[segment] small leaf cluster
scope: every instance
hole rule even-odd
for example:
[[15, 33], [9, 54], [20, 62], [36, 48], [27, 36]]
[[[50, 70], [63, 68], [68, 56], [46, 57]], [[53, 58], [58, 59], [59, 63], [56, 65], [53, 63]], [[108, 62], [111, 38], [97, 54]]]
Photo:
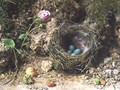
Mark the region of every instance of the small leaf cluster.
[[25, 75], [23, 78], [23, 82], [28, 85], [31, 84], [35, 83], [34, 82], [33, 78], [29, 75]]
[[[16, 45], [14, 40], [10, 38], [6, 38], [2, 40], [4, 41], [3, 42], [6, 47], [10, 49], [15, 49], [20, 55], [22, 52], [22, 50], [20, 49], [18, 49], [15, 47]], [[17, 38], [20, 39], [21, 39], [21, 40], [26, 38], [26, 34], [22, 34]], [[29, 42], [24, 42], [24, 44], [23, 42], [21, 46], [25, 46], [29, 44]]]

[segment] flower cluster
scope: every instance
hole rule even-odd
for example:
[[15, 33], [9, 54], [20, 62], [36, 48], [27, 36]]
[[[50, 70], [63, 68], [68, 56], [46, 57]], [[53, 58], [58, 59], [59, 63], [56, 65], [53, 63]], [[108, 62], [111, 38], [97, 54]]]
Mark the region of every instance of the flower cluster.
[[37, 16], [43, 21], [46, 21], [44, 22], [48, 21], [51, 15], [51, 13], [50, 12], [46, 10], [43, 10], [39, 12]]

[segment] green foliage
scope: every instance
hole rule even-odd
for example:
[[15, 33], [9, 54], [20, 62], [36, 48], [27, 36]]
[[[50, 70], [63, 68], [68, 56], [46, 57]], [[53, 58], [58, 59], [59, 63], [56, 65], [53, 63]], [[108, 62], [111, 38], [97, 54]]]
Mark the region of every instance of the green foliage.
[[35, 83], [34, 82], [33, 78], [29, 75], [25, 75], [23, 78], [23, 82], [28, 85], [31, 84]]
[[25, 42], [20, 46], [27, 46], [29, 43], [30, 42]]
[[15, 47], [15, 43], [13, 39], [9, 39], [7, 38], [3, 40], [4, 44], [9, 48], [14, 48]]
[[54, 63], [54, 69], [56, 69], [56, 70], [60, 68], [61, 66], [61, 61], [60, 60], [56, 60], [56, 63]]
[[15, 48], [15, 49], [17, 52], [17, 53], [21, 55], [22, 54], [22, 50], [20, 49]]
[[94, 84], [99, 85], [100, 84], [100, 80], [97, 78], [94, 79]]
[[22, 34], [17, 38], [20, 39], [24, 39], [28, 36], [26, 34]]
[[21, 49], [17, 49], [15, 46], [15, 43], [13, 39], [6, 38], [4, 39], [3, 40], [4, 45], [8, 48], [14, 49], [18, 52], [16, 53], [22, 54], [22, 50]]

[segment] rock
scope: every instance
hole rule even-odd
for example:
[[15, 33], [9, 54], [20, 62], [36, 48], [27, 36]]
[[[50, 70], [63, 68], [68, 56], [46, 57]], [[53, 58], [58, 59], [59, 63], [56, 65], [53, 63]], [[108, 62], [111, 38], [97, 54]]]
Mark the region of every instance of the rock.
[[114, 60], [112, 63], [113, 68], [114, 67], [116, 67], [116, 62]]
[[90, 68], [89, 70], [89, 74], [93, 74], [94, 72], [94, 68]]
[[5, 77], [5, 75], [3, 74], [0, 75], [0, 80], [4, 79]]
[[115, 75], [119, 74], [119, 70], [115, 69], [113, 71], [114, 76]]
[[117, 22], [120, 21], [120, 14], [116, 15], [116, 20]]
[[115, 80], [118, 82], [120, 82], [120, 78], [119, 75], [117, 76], [115, 76]]
[[112, 74], [112, 70], [111, 69], [107, 69], [105, 70], [106, 74], [107, 74], [111, 76]]
[[118, 82], [116, 80], [112, 80], [111, 82], [112, 84], [116, 84]]
[[41, 69], [46, 72], [50, 71], [51, 70], [53, 65], [51, 61], [42, 61], [41, 65]]
[[118, 53], [113, 53], [112, 56], [114, 58], [119, 58], [120, 57]]
[[108, 62], [112, 61], [112, 57], [106, 57], [108, 58], [104, 58], [104, 64], [108, 63]]

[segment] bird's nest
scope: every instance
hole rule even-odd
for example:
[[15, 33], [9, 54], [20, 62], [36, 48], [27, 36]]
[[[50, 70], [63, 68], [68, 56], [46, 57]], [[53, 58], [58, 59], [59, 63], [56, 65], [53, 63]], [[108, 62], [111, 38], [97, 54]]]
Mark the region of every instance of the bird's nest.
[[[53, 61], [55, 69], [60, 70], [68, 70], [73, 71], [77, 70], [82, 72], [83, 71], [90, 65], [91, 60], [93, 60], [96, 55], [98, 48], [98, 41], [96, 33], [94, 33], [94, 30], [91, 30], [84, 26], [80, 25], [74, 25], [70, 26], [63, 26], [60, 28], [54, 31], [51, 36], [50, 42], [48, 46], [48, 50], [50, 55], [53, 59]], [[75, 47], [75, 49], [80, 49], [80, 50], [79, 54], [75, 55], [70, 54], [68, 51], [71, 45]]]

